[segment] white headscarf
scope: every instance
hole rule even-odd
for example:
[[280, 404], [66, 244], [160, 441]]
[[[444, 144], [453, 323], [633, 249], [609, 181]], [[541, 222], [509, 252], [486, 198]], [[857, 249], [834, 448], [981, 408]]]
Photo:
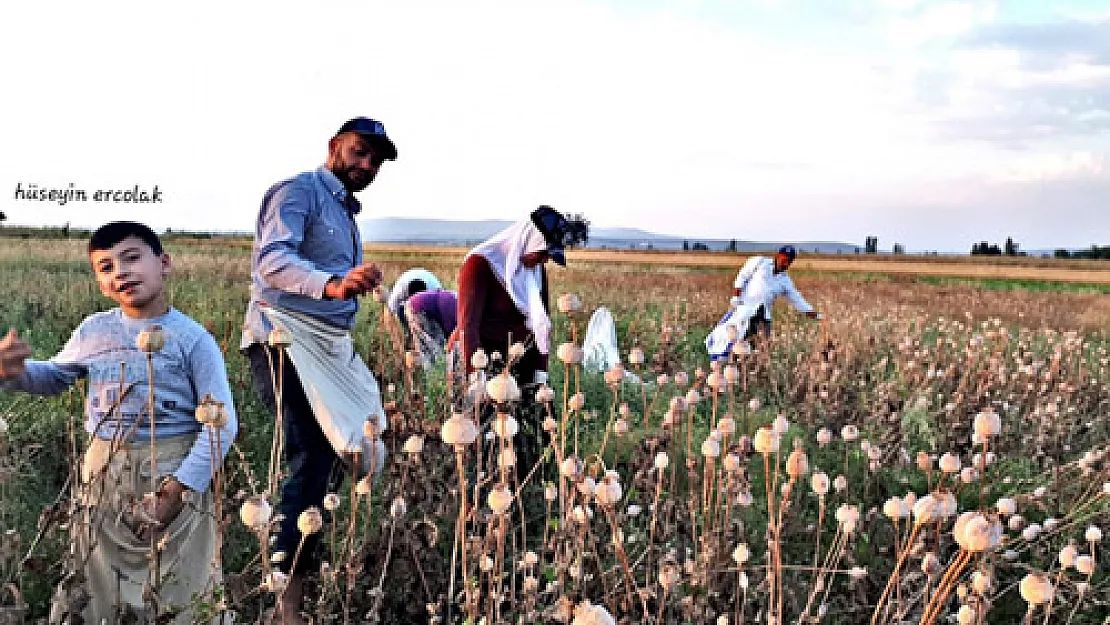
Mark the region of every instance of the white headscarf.
[[547, 251], [548, 245], [543, 235], [529, 218], [517, 222], [471, 250], [466, 256], [479, 255], [486, 259], [491, 269], [520, 312], [525, 315], [527, 327], [532, 330], [538, 350], [544, 354], [549, 353], [551, 322], [543, 303], [542, 293], [543, 275], [542, 263], [528, 269], [521, 262], [521, 256], [532, 252]]

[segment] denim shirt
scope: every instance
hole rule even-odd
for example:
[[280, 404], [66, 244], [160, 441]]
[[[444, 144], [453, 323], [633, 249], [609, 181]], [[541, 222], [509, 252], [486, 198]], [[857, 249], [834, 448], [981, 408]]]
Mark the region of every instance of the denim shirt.
[[260, 304], [265, 303], [282, 309], [303, 313], [340, 328], [349, 329], [353, 326], [358, 307], [357, 301], [324, 299], [324, 287], [331, 277], [341, 277], [362, 262], [362, 244], [356, 217], [362, 206], [325, 165], [317, 169], [278, 183], [269, 189], [263, 199], [253, 244], [250, 296], [241, 347], [266, 341], [271, 327], [260, 311]]

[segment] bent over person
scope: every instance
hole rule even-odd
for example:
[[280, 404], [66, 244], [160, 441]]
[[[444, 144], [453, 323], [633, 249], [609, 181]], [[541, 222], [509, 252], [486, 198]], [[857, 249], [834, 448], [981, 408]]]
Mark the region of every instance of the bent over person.
[[738, 339], [745, 341], [759, 335], [764, 339], [769, 339], [771, 331], [772, 307], [775, 299], [784, 296], [794, 309], [812, 319], [819, 319], [820, 315], [797, 290], [787, 272], [797, 256], [793, 245], [787, 245], [780, 248], [773, 258], [758, 255], [750, 257], [740, 269], [734, 282], [734, 290], [730, 302], [730, 309], [707, 338], [706, 345], [711, 357], [715, 359], [726, 357], [731, 350], [734, 342], [728, 338], [730, 326], [738, 329], [734, 331]]
[[219, 539], [211, 483], [237, 434], [238, 425], [222, 353], [214, 339], [200, 324], [168, 305], [164, 283], [172, 265], [157, 236], [147, 226], [132, 222], [112, 222], [93, 232], [87, 253], [100, 291], [119, 306], [87, 317], [79, 324], [61, 351], [48, 361], [27, 360], [31, 350], [12, 330], [0, 340], [0, 389], [56, 396], [86, 377], [85, 427], [90, 439], [79, 469], [75, 516], [70, 523], [75, 563], [55, 593], [49, 623], [138, 622], [188, 624], [199, 620], [193, 609], [195, 601], [215, 601], [223, 577], [215, 559]]
[[251, 292], [241, 345], [249, 359], [256, 392], [271, 411], [277, 413], [276, 387], [281, 389], [281, 414], [277, 416], [284, 442], [284, 454], [288, 469], [278, 508], [283, 516], [272, 552], [284, 554], [277, 566], [291, 575], [277, 614], [284, 623], [304, 623], [300, 613], [305, 587], [305, 573], [317, 566], [318, 533], [306, 536], [303, 546], [297, 525], [299, 515], [310, 507], [320, 507], [331, 486], [341, 479], [342, 461], [349, 460], [358, 477], [383, 461], [381, 440], [363, 440], [363, 424], [369, 415], [379, 433], [386, 426], [376, 381], [354, 349], [350, 334], [359, 306], [356, 298], [378, 287], [383, 277], [378, 267], [363, 260], [363, 247], [356, 218], [362, 206], [354, 194], [371, 185], [385, 160], [394, 160], [398, 153], [380, 121], [359, 117], [346, 122], [329, 141], [326, 165], [274, 185], [265, 195], [257, 222], [252, 258]]
[[[510, 343], [522, 343], [526, 348], [522, 356], [514, 361], [511, 372], [523, 391], [546, 381], [551, 326], [547, 275], [544, 265], [550, 260], [565, 266], [565, 248], [585, 238], [585, 232], [549, 206], [540, 206], [526, 218], [515, 223], [474, 248], [465, 257], [458, 279], [458, 325], [449, 345], [461, 344], [461, 355], [468, 373], [474, 372], [473, 355], [481, 347], [490, 357], [496, 352], [505, 360], [509, 359]], [[536, 432], [525, 440], [533, 446], [539, 445], [538, 423], [529, 423], [526, 409], [523, 424], [533, 426]], [[522, 447], [522, 461], [527, 459], [529, 448]]]

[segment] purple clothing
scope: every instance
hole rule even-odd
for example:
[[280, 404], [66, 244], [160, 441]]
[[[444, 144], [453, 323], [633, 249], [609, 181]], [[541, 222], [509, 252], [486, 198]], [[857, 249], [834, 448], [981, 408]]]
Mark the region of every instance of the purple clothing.
[[436, 321], [442, 328], [445, 335], [450, 335], [455, 329], [457, 322], [457, 297], [454, 291], [436, 289], [417, 293], [409, 298], [407, 304], [413, 312], [425, 315], [428, 319]]

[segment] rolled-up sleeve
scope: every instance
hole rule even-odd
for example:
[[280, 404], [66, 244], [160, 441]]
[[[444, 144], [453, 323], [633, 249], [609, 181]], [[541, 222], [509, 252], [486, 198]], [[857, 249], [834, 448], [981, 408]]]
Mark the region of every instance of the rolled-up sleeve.
[[258, 223], [258, 273], [267, 286], [284, 291], [322, 300], [326, 283], [333, 277], [331, 273], [317, 269], [315, 264], [303, 257], [300, 251], [304, 240], [306, 227], [313, 209], [313, 191], [292, 181], [274, 188], [264, 200]]

